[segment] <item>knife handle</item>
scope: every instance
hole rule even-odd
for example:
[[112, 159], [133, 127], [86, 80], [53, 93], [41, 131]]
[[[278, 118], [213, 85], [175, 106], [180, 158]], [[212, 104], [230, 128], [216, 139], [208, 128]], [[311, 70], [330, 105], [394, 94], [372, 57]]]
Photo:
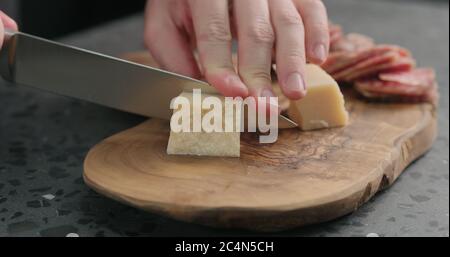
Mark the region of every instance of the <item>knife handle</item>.
[[1, 49], [0, 50], [0, 74], [4, 79], [9, 81], [13, 81], [14, 77], [14, 69], [15, 53], [16, 35], [18, 32], [13, 31], [9, 30], [5, 30], [4, 35], [3, 45]]

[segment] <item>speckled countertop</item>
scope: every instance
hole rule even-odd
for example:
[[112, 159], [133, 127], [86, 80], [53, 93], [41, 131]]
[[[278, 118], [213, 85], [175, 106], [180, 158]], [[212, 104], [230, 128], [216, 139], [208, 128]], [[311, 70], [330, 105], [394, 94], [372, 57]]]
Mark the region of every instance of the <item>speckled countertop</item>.
[[[235, 230], [219, 230], [175, 221], [128, 207], [95, 193], [84, 184], [82, 178], [83, 160], [90, 147], [107, 137], [143, 122], [143, 118], [86, 103], [65, 98], [23, 87], [14, 87], [0, 80], [0, 236], [65, 236], [71, 233], [81, 236], [193, 236], [252, 235], [252, 232]], [[431, 151], [413, 164], [408, 169], [389, 190], [379, 194], [355, 213], [331, 222], [283, 232], [277, 235], [326, 236], [365, 236], [371, 232], [383, 236], [449, 236], [449, 47], [449, 18], [448, 3], [427, 1], [347, 0], [327, 0], [331, 19], [343, 25], [346, 30], [367, 34], [382, 42], [399, 44], [411, 49], [421, 66], [434, 66], [437, 72], [442, 97], [439, 108], [439, 122], [440, 134]], [[127, 51], [142, 49], [142, 16], [135, 16], [65, 38], [60, 41], [74, 45], [114, 55]]]

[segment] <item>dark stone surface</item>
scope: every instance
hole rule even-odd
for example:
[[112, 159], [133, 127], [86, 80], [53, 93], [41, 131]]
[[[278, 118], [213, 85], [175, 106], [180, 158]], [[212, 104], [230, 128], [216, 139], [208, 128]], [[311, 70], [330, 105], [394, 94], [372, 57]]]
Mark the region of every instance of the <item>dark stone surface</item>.
[[[0, 80], [0, 236], [63, 236], [74, 232], [82, 236], [177, 236], [250, 235], [255, 234], [247, 231], [215, 229], [179, 222], [131, 208], [97, 194], [84, 185], [81, 179], [83, 160], [90, 147], [107, 137], [145, 121], [140, 117], [23, 87], [14, 87]], [[284, 235], [319, 236], [364, 236], [371, 232], [384, 236], [449, 236], [449, 130], [449, 81], [448, 74], [449, 64], [448, 3], [431, 3], [417, 1], [327, 0], [331, 19], [343, 25], [347, 31], [360, 32], [374, 37], [378, 42], [395, 43], [409, 48], [422, 66], [433, 66], [437, 72], [442, 97], [439, 108], [439, 120], [440, 134], [431, 151], [412, 165], [408, 169], [390, 189], [379, 194], [356, 212], [334, 221], [280, 233]], [[78, 34], [62, 40], [67, 43], [109, 54], [118, 54], [126, 51], [142, 49], [142, 16], [137, 16]], [[47, 196], [55, 196], [51, 200]]]

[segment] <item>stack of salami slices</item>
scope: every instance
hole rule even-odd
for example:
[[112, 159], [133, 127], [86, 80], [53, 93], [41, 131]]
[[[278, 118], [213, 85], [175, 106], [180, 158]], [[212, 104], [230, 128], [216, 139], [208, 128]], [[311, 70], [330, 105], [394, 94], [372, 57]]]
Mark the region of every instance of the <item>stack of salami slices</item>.
[[328, 59], [322, 66], [329, 74], [338, 81], [353, 84], [356, 90], [365, 97], [372, 99], [413, 102], [426, 102], [437, 103], [438, 99], [438, 89], [435, 77], [435, 72], [430, 68], [416, 68], [416, 62], [408, 50], [395, 45], [383, 45], [375, 44], [371, 38], [363, 35], [354, 33], [348, 34], [344, 34], [341, 27], [334, 24], [330, 24], [330, 54]]

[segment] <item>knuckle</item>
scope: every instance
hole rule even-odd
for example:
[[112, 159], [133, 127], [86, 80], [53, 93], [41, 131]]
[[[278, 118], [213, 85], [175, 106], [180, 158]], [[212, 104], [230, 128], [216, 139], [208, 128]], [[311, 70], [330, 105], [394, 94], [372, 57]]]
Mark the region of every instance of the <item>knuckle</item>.
[[208, 20], [208, 24], [205, 27], [200, 34], [198, 39], [201, 41], [212, 42], [216, 42], [231, 41], [232, 37], [231, 32], [229, 26], [230, 25], [226, 23], [226, 18], [219, 14], [215, 14], [210, 16]]
[[294, 11], [289, 9], [290, 10], [286, 10], [282, 11], [280, 17], [279, 15], [279, 20], [282, 26], [289, 26], [302, 27], [303, 23], [301, 17], [298, 12]]
[[257, 44], [267, 44], [272, 45], [275, 41], [275, 34], [271, 24], [269, 20], [264, 17], [259, 17], [255, 19], [253, 24], [249, 26], [250, 27], [246, 29], [246, 36], [253, 42]]
[[291, 51], [287, 53], [287, 55], [282, 60], [288, 64], [288, 66], [295, 67], [303, 66], [303, 65], [305, 62], [306, 58], [305, 53], [304, 51], [296, 50], [291, 50]]
[[307, 23], [305, 24], [306, 28], [305, 27], [307, 35], [308, 34], [307, 38], [309, 42], [313, 41], [320, 42], [327, 42], [329, 39], [329, 29], [327, 24], [322, 23], [318, 22], [313, 22], [315, 23]]
[[243, 76], [251, 80], [254, 80], [266, 82], [270, 82], [271, 80], [271, 76], [270, 72], [262, 68], [245, 68], [240, 71], [240, 72]]
[[324, 33], [328, 32], [328, 25], [326, 23], [320, 22], [313, 22], [315, 23], [308, 24], [309, 29], [310, 29], [316, 32], [314, 33], [318, 33], [320, 32]]

